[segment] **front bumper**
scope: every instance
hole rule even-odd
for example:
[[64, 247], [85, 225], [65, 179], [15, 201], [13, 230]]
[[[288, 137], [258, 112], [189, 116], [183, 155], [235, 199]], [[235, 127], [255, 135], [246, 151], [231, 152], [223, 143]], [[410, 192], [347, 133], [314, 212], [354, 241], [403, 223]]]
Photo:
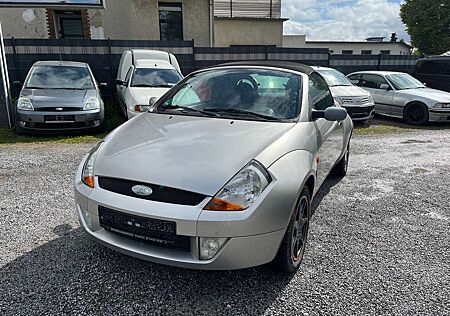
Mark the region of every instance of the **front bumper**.
[[349, 115], [353, 121], [364, 121], [373, 118], [375, 105], [374, 104], [364, 105], [346, 105], [348, 104], [341, 106], [346, 109]]
[[100, 110], [80, 111], [68, 111], [54, 112], [40, 111], [37, 109], [34, 111], [22, 111], [18, 110], [16, 113], [16, 121], [21, 122], [20, 127], [25, 130], [33, 131], [50, 131], [54, 130], [63, 131], [72, 131], [89, 129], [97, 127], [101, 124], [104, 119], [104, 110], [102, 107]]
[[[81, 182], [81, 171], [84, 160], [80, 165], [76, 176], [75, 187], [75, 197], [77, 214], [81, 225], [91, 238], [108, 247], [131, 256], [158, 263], [186, 268], [208, 270], [226, 270], [241, 269], [261, 265], [272, 261], [277, 253], [285, 232], [295, 200], [297, 195], [288, 195], [283, 183], [273, 181], [263, 193], [259, 201], [243, 212], [206, 212], [201, 210], [209, 202], [210, 196], [196, 206], [178, 205], [139, 199], [122, 195], [105, 190], [99, 187], [97, 178], [95, 178], [95, 189], [91, 189]], [[167, 221], [176, 222], [176, 235], [190, 238], [190, 249], [169, 248], [162, 245], [135, 239], [107, 230], [101, 225], [98, 211], [99, 205], [116, 211], [138, 216]], [[226, 242], [215, 256], [209, 260], [199, 260], [199, 241], [200, 237], [227, 238]], [[283, 200], [279, 201], [272, 196], [282, 196]], [[264, 218], [271, 215], [270, 219]]]
[[429, 110], [429, 121], [432, 122], [450, 122], [450, 109], [438, 109], [434, 108]]

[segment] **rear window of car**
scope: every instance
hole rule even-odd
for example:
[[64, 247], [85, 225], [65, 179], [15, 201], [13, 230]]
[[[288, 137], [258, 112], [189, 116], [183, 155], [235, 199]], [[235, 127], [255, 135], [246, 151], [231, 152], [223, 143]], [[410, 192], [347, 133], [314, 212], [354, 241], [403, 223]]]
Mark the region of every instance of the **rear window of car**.
[[94, 88], [94, 83], [88, 68], [84, 67], [62, 66], [34, 66], [26, 82], [25, 87], [31, 89], [90, 89]]

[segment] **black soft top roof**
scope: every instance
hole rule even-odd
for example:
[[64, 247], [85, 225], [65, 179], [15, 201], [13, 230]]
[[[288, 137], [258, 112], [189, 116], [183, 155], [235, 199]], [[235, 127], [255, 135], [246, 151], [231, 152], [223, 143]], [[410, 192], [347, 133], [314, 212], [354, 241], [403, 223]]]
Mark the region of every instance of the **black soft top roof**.
[[309, 66], [303, 64], [291, 62], [283, 61], [279, 61], [263, 60], [261, 61], [243, 61], [226, 63], [213, 66], [211, 68], [221, 67], [238, 66], [255, 66], [270, 67], [286, 69], [295, 71], [303, 73], [309, 75], [316, 71]]

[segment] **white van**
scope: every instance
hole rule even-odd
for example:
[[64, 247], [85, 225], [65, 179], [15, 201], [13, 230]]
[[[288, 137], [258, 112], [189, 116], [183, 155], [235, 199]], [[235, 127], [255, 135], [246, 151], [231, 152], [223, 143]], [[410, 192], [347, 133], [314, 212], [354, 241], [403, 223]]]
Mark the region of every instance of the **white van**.
[[150, 50], [127, 50], [122, 55], [119, 65], [118, 73], [116, 81], [119, 104], [127, 118], [130, 119], [139, 114], [148, 110], [150, 99], [154, 98], [158, 99], [183, 78], [177, 59], [173, 54], [167, 52]]

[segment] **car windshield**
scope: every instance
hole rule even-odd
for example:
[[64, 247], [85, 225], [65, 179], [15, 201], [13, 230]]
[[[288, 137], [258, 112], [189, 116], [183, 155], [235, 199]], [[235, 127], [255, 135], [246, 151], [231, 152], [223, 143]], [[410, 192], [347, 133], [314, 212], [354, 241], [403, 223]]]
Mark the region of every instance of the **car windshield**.
[[387, 76], [388, 79], [397, 90], [416, 89], [421, 88], [425, 88], [425, 85], [413, 77], [407, 74], [393, 74]]
[[240, 118], [254, 120], [269, 120], [276, 121], [293, 119], [299, 114], [300, 110], [299, 102], [300, 98], [301, 76], [281, 71], [257, 69], [225, 69], [207, 71], [194, 75], [181, 85], [177, 86], [173, 92], [158, 107], [158, 112], [176, 112], [191, 115]]
[[319, 74], [322, 75], [322, 76], [330, 87], [337, 86], [353, 86], [353, 84], [345, 75], [340, 72], [336, 70], [318, 70]]
[[32, 70], [25, 87], [32, 89], [72, 89], [81, 90], [94, 88], [93, 80], [89, 71], [86, 67], [60, 66], [35, 66]]
[[178, 83], [182, 78], [182, 77], [176, 70], [172, 69], [161, 69], [141, 68], [137, 68], [134, 73], [131, 85], [133, 87], [171, 87]]

